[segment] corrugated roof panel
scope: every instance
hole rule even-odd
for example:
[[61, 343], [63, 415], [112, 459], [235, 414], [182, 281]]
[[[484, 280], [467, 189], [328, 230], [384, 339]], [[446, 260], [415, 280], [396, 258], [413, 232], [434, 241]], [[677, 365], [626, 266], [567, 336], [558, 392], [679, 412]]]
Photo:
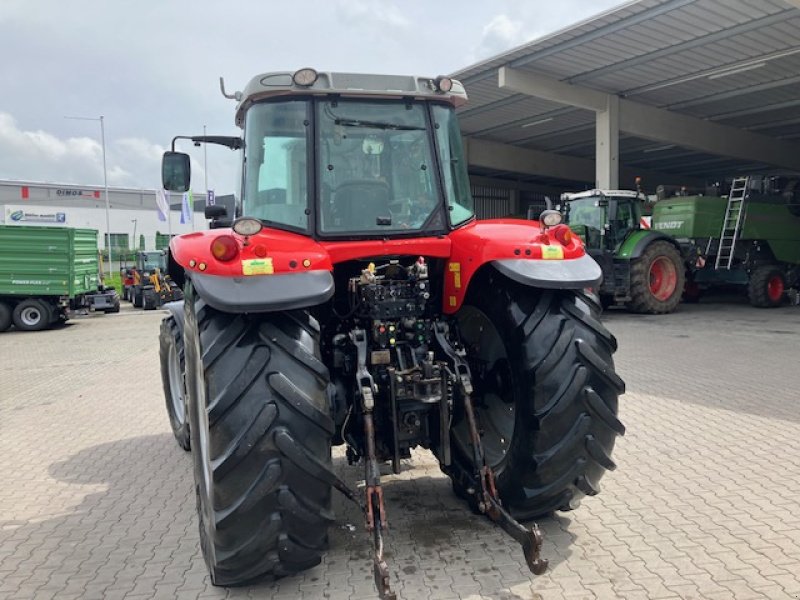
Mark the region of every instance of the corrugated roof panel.
[[543, 113], [549, 112], [565, 107], [563, 105], [536, 98], [524, 97], [520, 100], [489, 112], [481, 113], [472, 117], [468, 115], [460, 116], [459, 121], [464, 132], [468, 134], [480, 132], [523, 119], [534, 121]]
[[[783, 0], [641, 0], [458, 72], [466, 82], [471, 102], [460, 110], [466, 131], [480, 131], [484, 137], [508, 143], [583, 156], [594, 155], [594, 115], [588, 111], [568, 111], [559, 105], [497, 90], [497, 66], [508, 65], [563, 80], [574, 78], [574, 84], [617, 94], [629, 93], [632, 100], [652, 105], [672, 107], [677, 113], [707, 118], [734, 113], [719, 122], [742, 127], [753, 127], [771, 135], [800, 133], [800, 103], [793, 105], [800, 91], [800, 65], [800, 54], [781, 57], [780, 53], [800, 48], [800, 11]], [[744, 163], [682, 149], [660, 151], [657, 142], [625, 137], [620, 141], [620, 153], [640, 167], [665, 170], [691, 167], [695, 169], [729, 168]], [[754, 64], [763, 59], [765, 65], [725, 76], [724, 70]], [[554, 114], [546, 122], [523, 128], [525, 119], [533, 122], [549, 111]], [[774, 125], [776, 119], [785, 124], [784, 129]], [[478, 83], [470, 83], [469, 77], [478, 78]]]

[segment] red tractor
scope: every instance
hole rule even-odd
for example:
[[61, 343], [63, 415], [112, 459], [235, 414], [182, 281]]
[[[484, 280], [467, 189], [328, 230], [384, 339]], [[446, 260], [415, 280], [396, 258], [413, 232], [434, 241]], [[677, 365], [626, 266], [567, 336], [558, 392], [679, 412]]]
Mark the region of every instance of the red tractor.
[[[389, 463], [396, 474], [413, 447], [427, 448], [437, 457], [454, 490], [474, 511], [486, 514], [522, 545], [528, 566], [536, 574], [544, 570], [539, 529], [518, 523], [558, 510], [573, 510], [584, 496], [597, 494], [603, 472], [616, 467], [611, 457], [616, 436], [625, 432], [616, 410], [625, 383], [615, 374], [612, 358], [617, 342], [599, 321], [600, 305], [589, 289], [598, 287], [602, 272], [556, 211], [544, 211], [539, 220], [476, 220], [455, 108], [467, 102], [462, 84], [450, 79], [300, 71], [257, 75], [243, 91], [225, 95], [238, 101], [235, 120], [244, 137], [200, 136], [188, 139], [242, 149], [243, 178], [236, 212], [226, 224], [221, 208], [209, 207], [215, 228], [176, 237], [169, 246], [168, 272], [185, 290], [184, 304], [171, 304], [161, 332], [162, 373], [172, 427], [180, 444], [193, 452], [202, 550], [214, 585], [240, 585], [265, 576], [288, 575], [318, 564], [326, 547], [334, 487], [362, 506], [374, 546], [374, 575], [381, 598], [392, 598], [382, 539], [392, 493], [381, 486], [381, 464]], [[331, 448], [344, 444], [349, 463], [364, 463], [365, 492], [357, 494], [334, 474]], [[176, 193], [188, 190], [190, 181], [189, 157], [173, 150], [163, 160], [163, 187]]]

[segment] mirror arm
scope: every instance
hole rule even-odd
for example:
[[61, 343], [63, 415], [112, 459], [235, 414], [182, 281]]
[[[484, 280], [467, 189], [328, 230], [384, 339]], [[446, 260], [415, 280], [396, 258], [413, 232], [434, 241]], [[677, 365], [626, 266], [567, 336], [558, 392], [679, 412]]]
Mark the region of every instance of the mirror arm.
[[179, 139], [190, 140], [196, 145], [203, 143], [207, 143], [216, 144], [228, 147], [232, 150], [237, 150], [243, 148], [243, 141], [241, 138], [233, 136], [176, 136], [172, 139], [171, 150], [175, 153], [175, 142]]

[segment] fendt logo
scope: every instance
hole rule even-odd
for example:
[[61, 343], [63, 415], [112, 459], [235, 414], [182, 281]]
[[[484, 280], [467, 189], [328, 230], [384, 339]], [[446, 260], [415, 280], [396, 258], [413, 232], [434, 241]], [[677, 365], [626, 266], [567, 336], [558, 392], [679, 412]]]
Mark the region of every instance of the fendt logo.
[[656, 223], [654, 228], [659, 230], [663, 230], [680, 229], [683, 225], [685, 221], [667, 221], [663, 222]]

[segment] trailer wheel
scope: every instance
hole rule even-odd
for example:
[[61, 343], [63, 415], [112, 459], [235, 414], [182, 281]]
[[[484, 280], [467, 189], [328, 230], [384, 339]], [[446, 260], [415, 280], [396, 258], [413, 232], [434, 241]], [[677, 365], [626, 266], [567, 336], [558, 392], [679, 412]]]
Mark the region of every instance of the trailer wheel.
[[748, 284], [748, 297], [751, 304], [756, 307], [768, 308], [777, 307], [781, 305], [783, 301], [786, 287], [783, 271], [778, 267], [774, 265], [763, 265], [756, 268], [751, 274]]
[[12, 315], [12, 319], [13, 323], [18, 330], [27, 331], [38, 331], [47, 327], [50, 323], [51, 315], [51, 311], [48, 305], [42, 301], [37, 299], [25, 299], [18, 303], [14, 309]]
[[4, 332], [10, 328], [12, 321], [12, 310], [9, 305], [3, 302], [0, 302], [0, 332]]
[[[583, 496], [599, 493], [599, 482], [605, 471], [616, 468], [611, 456], [616, 436], [624, 434], [624, 427], [617, 417], [618, 395], [624, 391], [624, 383], [615, 373], [611, 355], [616, 349], [616, 340], [598, 320], [600, 307], [580, 292], [543, 290], [522, 286], [492, 273], [485, 280], [472, 283], [467, 302], [457, 315], [459, 329], [473, 376], [475, 406], [487, 464], [494, 470], [499, 494], [507, 508], [519, 519], [528, 519], [557, 510], [574, 510]], [[446, 468], [457, 494], [468, 498], [476, 487], [472, 454], [463, 408], [456, 406], [451, 430], [452, 464]]]
[[685, 273], [681, 256], [678, 250], [669, 242], [661, 240], [652, 242], [644, 251], [640, 257], [632, 261], [630, 272], [631, 300], [627, 306], [632, 310], [639, 313], [661, 314], [673, 312], [679, 303], [684, 289]]
[[201, 547], [214, 585], [241, 585], [263, 577], [292, 574], [319, 564], [328, 542], [327, 529], [333, 519], [331, 508], [332, 473], [331, 440], [334, 429], [328, 398], [329, 372], [320, 359], [318, 322], [304, 309], [259, 315], [229, 314], [214, 310], [194, 294], [191, 283], [187, 281], [185, 329], [188, 398]]
[[189, 425], [184, 376], [185, 372], [185, 359], [183, 335], [173, 314], [162, 320], [159, 337], [161, 374], [166, 403], [167, 412], [172, 430], [177, 443], [185, 450], [190, 450], [190, 442]]

